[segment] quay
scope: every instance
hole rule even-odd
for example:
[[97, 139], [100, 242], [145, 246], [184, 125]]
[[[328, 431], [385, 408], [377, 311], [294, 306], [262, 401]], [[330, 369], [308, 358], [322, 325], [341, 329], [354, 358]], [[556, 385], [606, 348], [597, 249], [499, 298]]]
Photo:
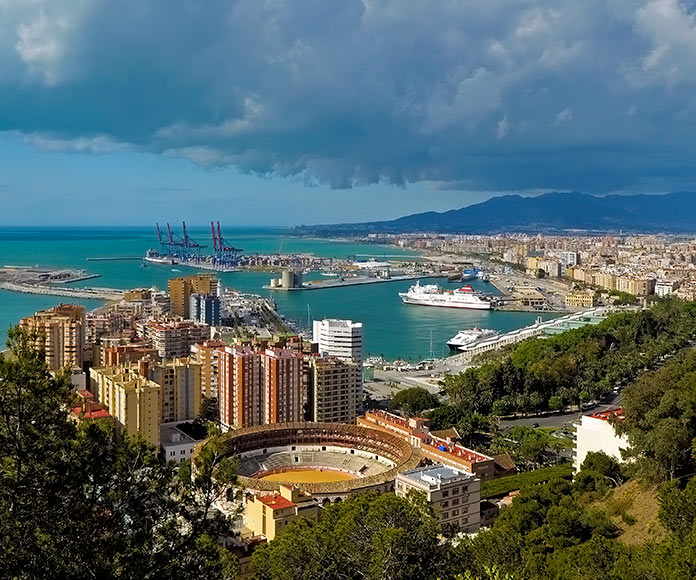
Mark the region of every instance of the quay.
[[132, 261], [139, 260], [143, 260], [143, 257], [131, 256], [122, 256], [118, 257], [87, 257], [85, 261], [125, 261], [127, 260]]
[[268, 285], [263, 286], [264, 289], [288, 291], [296, 291], [324, 289], [373, 284], [417, 280], [425, 278], [440, 278], [447, 277], [443, 274], [433, 273], [427, 273], [425, 274], [397, 276], [386, 278], [356, 277], [345, 279], [341, 281], [335, 280], [320, 280], [305, 282], [301, 286], [293, 287], [288, 287]]
[[123, 297], [123, 291], [115, 289], [103, 288], [59, 288], [51, 286], [30, 284], [22, 284], [10, 282], [0, 283], [0, 289], [15, 292], [53, 296], [57, 296], [82, 299], [108, 300], [106, 301], [121, 300]]

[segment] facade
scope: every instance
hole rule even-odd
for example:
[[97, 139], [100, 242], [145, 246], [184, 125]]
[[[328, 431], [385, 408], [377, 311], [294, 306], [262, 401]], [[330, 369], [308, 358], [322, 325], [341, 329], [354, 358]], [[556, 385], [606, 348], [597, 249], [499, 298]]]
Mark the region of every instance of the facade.
[[247, 346], [242, 347], [224, 347], [219, 350], [219, 403], [221, 424], [228, 427], [242, 427], [298, 421], [303, 419], [306, 401], [306, 392], [302, 369], [302, 354], [294, 350], [277, 348], [260, 350]]
[[363, 324], [347, 320], [325, 319], [313, 322], [313, 342], [318, 344], [319, 354], [323, 356], [331, 356], [361, 364], [363, 357]]
[[334, 422], [352, 424], [356, 421], [361, 385], [360, 368], [357, 363], [343, 360], [333, 357], [320, 357], [310, 359], [308, 394], [309, 408], [312, 420], [319, 422]]
[[19, 327], [29, 333], [34, 349], [44, 351], [46, 362], [50, 371], [57, 371], [66, 367], [73, 368], [82, 368], [84, 362], [85, 342], [85, 307], [69, 304], [61, 304], [50, 309], [37, 312], [32, 316], [21, 319]]
[[217, 295], [211, 294], [203, 294], [195, 293], [190, 295], [189, 302], [189, 318], [197, 322], [205, 323], [211, 326], [220, 326], [220, 299]]
[[210, 327], [206, 324], [187, 321], [170, 321], [166, 322], [156, 321], [148, 321], [143, 327], [144, 337], [150, 340], [160, 358], [178, 358], [190, 356], [191, 348], [194, 344], [201, 343], [210, 338]]
[[262, 385], [263, 370], [261, 353], [250, 347], [225, 347], [219, 351], [219, 402], [220, 422], [227, 427], [242, 427], [263, 424], [264, 408], [262, 398], [263, 394]]
[[678, 286], [676, 282], [663, 280], [658, 280], [655, 284], [654, 291], [655, 295], [659, 297], [664, 297], [669, 295], [675, 292]]
[[98, 401], [114, 418], [119, 426], [123, 428], [127, 435], [141, 434], [148, 443], [159, 450], [160, 444], [160, 393], [161, 387], [156, 383], [143, 376], [137, 367], [103, 367], [90, 369], [91, 392], [97, 397]]
[[201, 401], [201, 365], [191, 361], [187, 358], [181, 358], [154, 363], [147, 359], [140, 361], [142, 375], [146, 375], [150, 380], [160, 385], [160, 419], [162, 423], [169, 423], [193, 420], [198, 414]]
[[437, 436], [429, 431], [429, 420], [417, 417], [406, 418], [381, 410], [372, 410], [357, 419], [357, 425], [379, 430], [396, 435], [410, 443], [414, 447], [421, 450], [424, 455], [432, 461], [478, 477], [482, 479], [488, 479], [495, 476], [495, 462], [494, 458], [464, 447], [450, 440]]
[[306, 402], [305, 392], [302, 388], [302, 354], [292, 350], [275, 348], [266, 350], [263, 357], [264, 385], [263, 403], [264, 407], [264, 424], [270, 424], [301, 421], [304, 416], [304, 406]]
[[255, 494], [246, 502], [244, 521], [247, 528], [256, 536], [264, 536], [270, 541], [291, 522], [300, 517], [316, 522], [318, 518], [320, 507], [310, 494], [300, 491], [296, 488], [280, 484], [279, 493], [264, 495]]
[[572, 308], [583, 308], [587, 309], [592, 308], [597, 305], [597, 300], [596, 293], [592, 290], [579, 291], [572, 291], [567, 293], [565, 297], [565, 306]]
[[200, 274], [196, 275], [169, 279], [168, 288], [171, 304], [171, 310], [173, 315], [189, 319], [190, 315], [190, 297], [193, 293], [218, 295], [218, 280], [216, 276], [211, 274]]
[[195, 344], [191, 347], [191, 360], [201, 365], [201, 396], [207, 398], [218, 397], [219, 373], [219, 350], [225, 347], [225, 342], [218, 340], [207, 340], [203, 342]]
[[[329, 319], [313, 322], [313, 342], [318, 343], [318, 351], [321, 356], [329, 356], [356, 363], [361, 370], [363, 359], [363, 324], [349, 320]], [[362, 372], [359, 376], [359, 385], [356, 403], [356, 415], [361, 411], [363, 395]]]
[[440, 516], [441, 524], [456, 526], [461, 532], [470, 533], [478, 531], [480, 524], [480, 479], [458, 470], [442, 465], [433, 465], [412, 470], [397, 475], [395, 481], [395, 492], [397, 496], [405, 497], [412, 490], [423, 492], [426, 496], [428, 502], [435, 507]]
[[574, 464], [575, 472], [579, 471], [586, 457], [589, 452], [602, 452], [621, 461], [621, 450], [629, 447], [627, 436], [616, 434], [612, 421], [623, 421], [623, 412], [621, 408], [602, 412], [582, 416], [580, 422], [576, 426], [576, 446], [574, 454]]
[[101, 352], [101, 360], [99, 366], [119, 366], [138, 361], [145, 357], [151, 357], [153, 360], [157, 358], [157, 351], [153, 348], [142, 344], [133, 343], [129, 344], [102, 347]]
[[165, 461], [172, 461], [181, 462], [192, 458], [194, 452], [197, 445], [204, 440], [195, 439], [185, 432], [178, 428], [176, 423], [160, 425], [160, 437], [162, 454]]

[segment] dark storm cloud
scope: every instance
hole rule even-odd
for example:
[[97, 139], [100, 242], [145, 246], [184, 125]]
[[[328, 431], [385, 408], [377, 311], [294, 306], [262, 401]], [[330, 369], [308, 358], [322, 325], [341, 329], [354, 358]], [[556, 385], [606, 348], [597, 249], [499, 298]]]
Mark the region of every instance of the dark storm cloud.
[[448, 0], [335, 0], [148, 0], [93, 1], [85, 0], [0, 0], [0, 128], [44, 148], [97, 152], [128, 148], [188, 158], [203, 166], [230, 165], [254, 174], [293, 176], [342, 188], [384, 181], [398, 184], [423, 181], [470, 190], [579, 189], [593, 191], [686, 188], [696, 181], [696, 139], [696, 28], [691, 3], [674, 0]]

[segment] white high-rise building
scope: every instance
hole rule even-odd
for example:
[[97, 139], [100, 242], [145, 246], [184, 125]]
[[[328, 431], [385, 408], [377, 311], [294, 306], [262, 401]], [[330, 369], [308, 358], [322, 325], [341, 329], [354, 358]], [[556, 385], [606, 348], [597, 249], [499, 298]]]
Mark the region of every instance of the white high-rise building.
[[354, 362], [358, 366], [356, 412], [359, 414], [362, 407], [363, 395], [362, 367], [363, 359], [363, 323], [337, 319], [325, 319], [313, 322], [313, 342], [318, 344], [319, 354], [323, 357], [334, 357], [344, 361]]
[[313, 341], [319, 345], [319, 353], [323, 356], [331, 356], [344, 360], [354, 362], [361, 366], [363, 358], [363, 324], [349, 320], [329, 319], [313, 322]]

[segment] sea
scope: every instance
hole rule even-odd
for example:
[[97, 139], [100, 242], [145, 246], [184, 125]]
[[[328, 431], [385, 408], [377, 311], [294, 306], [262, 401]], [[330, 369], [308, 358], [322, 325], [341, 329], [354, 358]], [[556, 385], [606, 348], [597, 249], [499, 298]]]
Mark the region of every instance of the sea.
[[[332, 318], [350, 319], [364, 323], [365, 356], [381, 356], [388, 360], [416, 361], [450, 354], [445, 342], [460, 330], [470, 328], [488, 328], [506, 332], [533, 323], [539, 315], [535, 313], [462, 310], [403, 305], [397, 293], [406, 291], [413, 282], [407, 281], [296, 292], [270, 291], [262, 288], [274, 274], [267, 272], [217, 273], [224, 287], [271, 297], [276, 301], [278, 313], [308, 329], [313, 319]], [[73, 284], [79, 286], [118, 288], [155, 287], [166, 290], [168, 278], [194, 273], [197, 269], [181, 265], [169, 266], [149, 263], [144, 268], [142, 260], [87, 261], [94, 257], [142, 257], [149, 248], [159, 249], [155, 227], [0, 227], [0, 265], [83, 268], [101, 277]], [[318, 256], [341, 258], [356, 256], [360, 259], [382, 259], [386, 256], [418, 257], [417, 253], [407, 249], [341, 240], [312, 239], [292, 236], [283, 230], [271, 228], [226, 228], [223, 234], [227, 241], [249, 253], [312, 253]], [[77, 303], [90, 309], [100, 307], [103, 302], [0, 291], [0, 334], [4, 337], [8, 329], [23, 317], [65, 301]], [[193, 227], [188, 232], [197, 243], [211, 245], [209, 229]], [[497, 295], [497, 290], [489, 283], [476, 280], [468, 283], [477, 290]], [[305, 275], [305, 280], [321, 278], [320, 273]], [[445, 279], [437, 279], [436, 284], [448, 284]], [[541, 318], [550, 319], [554, 315], [544, 314]]]

